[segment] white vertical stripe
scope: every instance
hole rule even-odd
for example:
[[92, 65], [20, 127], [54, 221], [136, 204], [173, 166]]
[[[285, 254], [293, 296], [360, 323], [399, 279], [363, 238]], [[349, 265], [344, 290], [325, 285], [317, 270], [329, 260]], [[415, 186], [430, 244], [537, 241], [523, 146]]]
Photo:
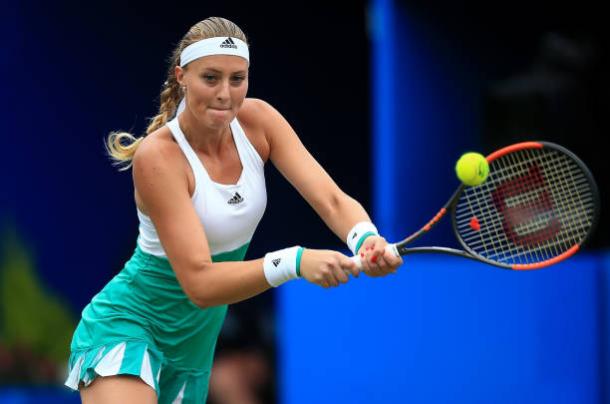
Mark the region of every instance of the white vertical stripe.
[[159, 383], [161, 371], [162, 370], [162, 366], [160, 363], [159, 369], [157, 373], [156, 378], [157, 383]]
[[[91, 363], [94, 364], [96, 363], [101, 359], [106, 348], [107, 347], [103, 346], [98, 351], [94, 359]], [[85, 386], [89, 386], [91, 384], [92, 380], [91, 378], [92, 376], [88, 371], [83, 377], [82, 382], [83, 382]]]
[[95, 372], [101, 376], [109, 376], [118, 374], [121, 367], [124, 356], [126, 345], [125, 341], [116, 346], [106, 354], [104, 356], [95, 368]]
[[149, 354], [145, 349], [143, 357], [140, 374], [141, 379], [147, 384], [155, 390], [155, 383], [154, 381]]
[[85, 358], [84, 353], [83, 355], [79, 357], [76, 363], [73, 368], [72, 368], [68, 377], [65, 383], [66, 386], [76, 390], [78, 389], [78, 385], [80, 376], [80, 371]]
[[173, 404], [182, 404], [183, 398], [184, 398], [184, 394], [187, 382], [185, 382], [182, 387], [177, 396], [172, 403]]

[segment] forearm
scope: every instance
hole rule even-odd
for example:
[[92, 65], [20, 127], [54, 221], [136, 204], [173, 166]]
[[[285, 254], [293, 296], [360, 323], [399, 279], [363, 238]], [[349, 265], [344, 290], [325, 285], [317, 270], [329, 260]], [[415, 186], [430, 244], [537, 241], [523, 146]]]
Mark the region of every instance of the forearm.
[[342, 192], [331, 199], [323, 206], [316, 210], [320, 217], [326, 224], [342, 241], [346, 240], [348, 233], [356, 223], [366, 221], [371, 221], [370, 217], [360, 203], [345, 193]]
[[244, 261], [231, 261], [204, 264], [200, 269], [192, 271], [188, 278], [183, 286], [189, 297], [195, 304], [201, 307], [207, 307], [235, 303], [257, 295], [271, 288], [263, 273], [263, 259]]

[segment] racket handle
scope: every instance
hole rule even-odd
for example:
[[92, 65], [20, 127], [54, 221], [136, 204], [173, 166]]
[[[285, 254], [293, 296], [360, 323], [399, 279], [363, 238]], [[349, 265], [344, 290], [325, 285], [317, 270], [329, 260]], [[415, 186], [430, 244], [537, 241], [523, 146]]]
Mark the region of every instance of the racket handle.
[[[389, 252], [397, 257], [401, 256], [400, 255], [397, 249], [396, 244], [388, 244], [385, 248], [386, 251]], [[356, 255], [349, 258], [356, 264], [357, 269], [362, 270], [362, 263], [361, 259], [359, 255]]]

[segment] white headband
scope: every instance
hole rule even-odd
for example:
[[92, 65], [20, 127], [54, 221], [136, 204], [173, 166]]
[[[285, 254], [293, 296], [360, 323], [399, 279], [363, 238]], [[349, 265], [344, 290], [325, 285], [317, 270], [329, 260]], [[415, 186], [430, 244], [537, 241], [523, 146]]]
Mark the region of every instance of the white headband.
[[242, 57], [249, 63], [249, 52], [247, 44], [240, 39], [229, 37], [213, 37], [211, 38], [203, 39], [188, 46], [181, 52], [180, 61], [180, 66], [182, 67], [196, 59], [207, 56], [216, 55], [230, 55]]

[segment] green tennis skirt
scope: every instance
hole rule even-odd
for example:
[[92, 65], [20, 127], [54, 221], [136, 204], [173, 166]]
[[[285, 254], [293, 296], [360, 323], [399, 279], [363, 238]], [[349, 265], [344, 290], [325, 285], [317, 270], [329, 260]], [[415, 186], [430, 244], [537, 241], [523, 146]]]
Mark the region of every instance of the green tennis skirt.
[[[226, 305], [202, 309], [193, 304], [183, 292], [167, 259], [157, 257], [146, 253], [137, 247], [133, 255], [123, 268], [85, 308], [72, 340], [68, 379], [65, 384], [76, 391], [82, 385], [87, 386], [100, 376], [129, 375], [139, 377], [156, 391], [159, 403], [204, 403], [207, 396], [209, 378], [217, 339], [227, 311]], [[244, 259], [248, 245], [244, 245], [237, 250], [212, 256], [213, 261], [240, 261]]]

